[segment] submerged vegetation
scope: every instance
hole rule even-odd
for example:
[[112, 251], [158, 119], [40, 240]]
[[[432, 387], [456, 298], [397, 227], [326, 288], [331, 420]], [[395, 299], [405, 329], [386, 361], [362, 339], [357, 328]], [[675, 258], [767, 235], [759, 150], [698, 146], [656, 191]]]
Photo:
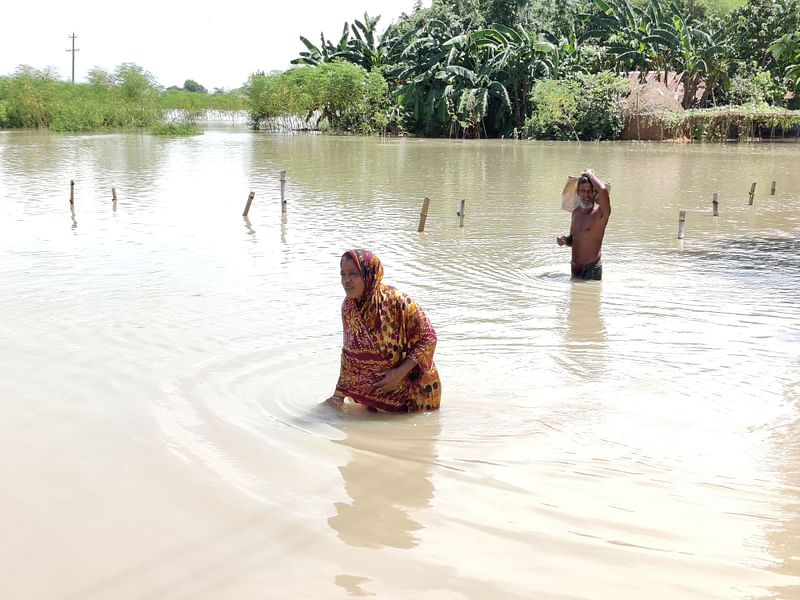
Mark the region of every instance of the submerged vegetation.
[[272, 75], [256, 74], [251, 77], [245, 89], [250, 105], [251, 119], [256, 129], [274, 120], [300, 114], [308, 126], [317, 125], [338, 132], [349, 132], [367, 134], [386, 132], [390, 127], [397, 131], [401, 124], [393, 115], [393, 109], [388, 92], [388, 85], [379, 70], [366, 71], [357, 65], [337, 61], [308, 67], [292, 69], [282, 73]]
[[[122, 64], [112, 72], [96, 69], [90, 71], [87, 83], [72, 84], [59, 79], [56, 73], [49, 69], [37, 70], [27, 66], [19, 67], [13, 75], [0, 78], [0, 128], [44, 128], [60, 132], [76, 132], [109, 129], [142, 129], [186, 135], [200, 132], [195, 122], [203, 110], [233, 111], [245, 109], [244, 99], [235, 92], [208, 94], [173, 89], [162, 91], [151, 74], [136, 64]], [[181, 120], [165, 122], [167, 111], [180, 111]]]
[[[142, 67], [125, 63], [112, 72], [95, 69], [86, 83], [71, 85], [50, 72], [21, 67], [11, 76], [0, 77], [0, 127], [39, 127], [59, 131], [79, 131], [108, 128], [136, 128], [173, 133], [188, 132], [205, 111], [248, 111], [253, 127], [266, 130], [309, 129], [358, 134], [395, 133], [472, 138], [493, 137], [564, 139], [618, 139], [632, 113], [625, 96], [636, 90], [637, 100], [633, 112], [668, 137], [695, 139], [742, 139], [784, 134], [797, 135], [800, 88], [800, 0], [433, 0], [429, 9], [418, 3], [378, 36], [378, 16], [345, 23], [339, 40], [321, 38], [318, 45], [301, 36], [304, 49], [285, 73], [253, 73], [240, 91], [211, 93], [193, 79], [164, 91]], [[675, 105], [640, 112], [639, 93], [646, 83]]]
[[765, 139], [784, 138], [790, 131], [796, 139], [800, 133], [800, 111], [790, 111], [777, 107], [749, 105], [737, 107], [718, 107], [707, 109], [697, 109], [680, 112], [659, 111], [646, 116], [644, 122], [661, 130], [661, 139], [684, 139], [692, 141], [709, 141]]
[[202, 133], [202, 131], [196, 123], [185, 121], [172, 121], [168, 122], [161, 122], [154, 124], [149, 131], [155, 135], [170, 136], [181, 136], [198, 135]]

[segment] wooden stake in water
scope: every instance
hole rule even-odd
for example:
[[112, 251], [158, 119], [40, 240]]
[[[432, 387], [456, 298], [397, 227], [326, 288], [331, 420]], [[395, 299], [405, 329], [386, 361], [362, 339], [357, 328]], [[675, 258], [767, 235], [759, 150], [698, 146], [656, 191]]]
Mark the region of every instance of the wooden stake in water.
[[247, 217], [254, 197], [254, 193], [252, 190], [249, 194], [243, 214], [244, 217]]
[[459, 228], [463, 228], [464, 224], [465, 210], [465, 199], [462, 199], [460, 205], [460, 209], [457, 214], [458, 214], [459, 218]]
[[287, 213], [287, 206], [285, 198], [285, 186], [286, 182], [285, 180], [286, 170], [280, 171], [281, 195], [281, 209], [282, 213]]
[[686, 217], [686, 210], [680, 210], [679, 215], [679, 220], [678, 239], [684, 239], [684, 233]]
[[756, 186], [756, 182], [753, 182], [750, 189], [749, 196], [749, 205], [753, 205]]
[[425, 227], [428, 212], [430, 201], [429, 197], [425, 197], [423, 203], [420, 215], [420, 218], [418, 228], [418, 232], [423, 232]]
[[776, 181], [773, 180], [771, 183], [771, 188], [770, 195], [775, 195], [776, 189]]
[[714, 192], [712, 195], [713, 216], [718, 217], [719, 215], [718, 207], [719, 203], [718, 198], [718, 192]]
[[74, 180], [70, 180], [70, 196], [69, 201], [71, 206], [74, 206], [74, 188], [75, 184]]
[[112, 187], [112, 210], [116, 212], [117, 204], [117, 196], [115, 187]]

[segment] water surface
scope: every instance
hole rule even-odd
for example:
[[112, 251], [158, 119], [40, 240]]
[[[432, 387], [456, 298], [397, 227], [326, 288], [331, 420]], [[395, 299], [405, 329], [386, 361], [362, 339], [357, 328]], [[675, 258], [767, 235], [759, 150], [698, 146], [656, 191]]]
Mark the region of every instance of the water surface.
[[[0, 336], [0, 441], [3, 506], [2, 597], [36, 600], [312, 598], [557, 598], [561, 599], [800, 598], [800, 291], [797, 145], [594, 144], [270, 136], [226, 124], [185, 140], [135, 134], [63, 135], [0, 131]], [[396, 417], [319, 407], [336, 383], [341, 337], [338, 257], [349, 247], [370, 247], [383, 259], [387, 282], [409, 293], [423, 306], [440, 336], [436, 356], [443, 383], [443, 405], [439, 413]], [[604, 246], [604, 281], [570, 282], [569, 251], [554, 244], [557, 235], [567, 233], [570, 216], [559, 209], [562, 182], [588, 165], [612, 183], [613, 211]], [[425, 233], [416, 232], [424, 196], [432, 198]], [[287, 170], [287, 214], [281, 215], [279, 171]], [[678, 213], [687, 210], [686, 239], [677, 240]], [[720, 192], [720, 218], [711, 217], [711, 193]], [[247, 221], [241, 215], [250, 190], [256, 193]], [[76, 181], [74, 215], [69, 208], [69, 180]], [[757, 181], [756, 201], [749, 207], [747, 191]], [[464, 228], [455, 213], [466, 199]]]

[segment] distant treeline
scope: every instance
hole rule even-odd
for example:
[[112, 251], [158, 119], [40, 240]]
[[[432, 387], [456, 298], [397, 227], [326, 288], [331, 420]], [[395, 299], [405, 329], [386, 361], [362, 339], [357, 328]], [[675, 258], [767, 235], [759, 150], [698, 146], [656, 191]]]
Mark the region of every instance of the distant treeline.
[[51, 72], [21, 67], [12, 76], [0, 77], [0, 127], [43, 127], [58, 131], [79, 131], [106, 128], [153, 128], [173, 132], [180, 124], [164, 124], [165, 115], [180, 113], [183, 124], [191, 125], [204, 110], [227, 111], [248, 110], [254, 128], [271, 129], [308, 127], [344, 133], [406, 133], [425, 136], [537, 138], [542, 139], [618, 139], [624, 126], [624, 98], [631, 90], [631, 81], [656, 79], [682, 91], [676, 113], [651, 113], [648, 122], [670, 134], [697, 139], [748, 137], [761, 131], [797, 132], [800, 117], [800, 0], [433, 0], [430, 9], [418, 3], [378, 36], [376, 16], [345, 23], [339, 40], [320, 39], [319, 46], [301, 36], [305, 48], [285, 73], [253, 73], [240, 90], [209, 92], [194, 80], [163, 90], [145, 69], [126, 63], [111, 73], [98, 69], [90, 71], [88, 83], [68, 84]]
[[[692, 122], [697, 122], [695, 110], [724, 106], [744, 106], [756, 116], [764, 106], [772, 125], [792, 126], [797, 115], [776, 116], [775, 108], [796, 109], [800, 90], [800, 0], [433, 0], [429, 9], [417, 2], [411, 14], [404, 14], [379, 38], [375, 30], [380, 16], [346, 23], [338, 41], [321, 36], [319, 46], [301, 36], [305, 49], [295, 61], [296, 68], [282, 74], [253, 74], [246, 87], [255, 124], [288, 111], [323, 113], [322, 124], [341, 131], [366, 132], [387, 129], [429, 136], [612, 139], [619, 137], [623, 124], [621, 98], [630, 88], [629, 75], [656, 75], [674, 86], [678, 77], [683, 91], [680, 104], [693, 111]], [[664, 118], [660, 122], [682, 130], [687, 124]]]
[[[54, 131], [73, 132], [109, 129], [148, 129], [158, 133], [194, 133], [200, 131], [193, 123], [204, 110], [227, 111], [247, 110], [246, 100], [240, 93], [219, 91], [212, 94], [192, 89], [193, 80], [187, 80], [190, 89], [172, 88], [162, 91], [151, 74], [136, 64], [122, 64], [112, 73], [98, 68], [89, 72], [88, 83], [72, 84], [59, 79], [55, 72], [22, 66], [11, 76], [0, 77], [0, 128], [46, 128]], [[180, 116], [178, 123], [165, 123], [165, 114], [178, 109]]]

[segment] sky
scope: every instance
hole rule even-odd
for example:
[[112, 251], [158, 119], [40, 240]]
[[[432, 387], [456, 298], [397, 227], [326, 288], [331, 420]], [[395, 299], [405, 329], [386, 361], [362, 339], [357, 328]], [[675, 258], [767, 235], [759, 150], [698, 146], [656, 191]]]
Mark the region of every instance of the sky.
[[[123, 63], [134, 63], [152, 73], [161, 86], [181, 85], [190, 78], [211, 91], [215, 88], [234, 89], [244, 84], [251, 73], [261, 71], [285, 70], [305, 47], [298, 37], [302, 35], [318, 45], [321, 31], [329, 39], [338, 41], [345, 21], [363, 20], [365, 10], [372, 17], [381, 15], [377, 30], [381, 33], [403, 13], [412, 13], [415, 0], [283, 0], [264, 2], [241, 0], [182, 2], [145, 0], [117, 3], [93, 0], [43, 0], [30, 6], [22, 2], [5, 3], [2, 13], [4, 25], [0, 34], [0, 75], [11, 75], [20, 64], [42, 69], [52, 67], [66, 80], [71, 79], [72, 59], [70, 34], [75, 33], [75, 81], [84, 83], [89, 70], [96, 67], [111, 71]], [[430, 6], [430, 0], [423, 0], [422, 6]]]

